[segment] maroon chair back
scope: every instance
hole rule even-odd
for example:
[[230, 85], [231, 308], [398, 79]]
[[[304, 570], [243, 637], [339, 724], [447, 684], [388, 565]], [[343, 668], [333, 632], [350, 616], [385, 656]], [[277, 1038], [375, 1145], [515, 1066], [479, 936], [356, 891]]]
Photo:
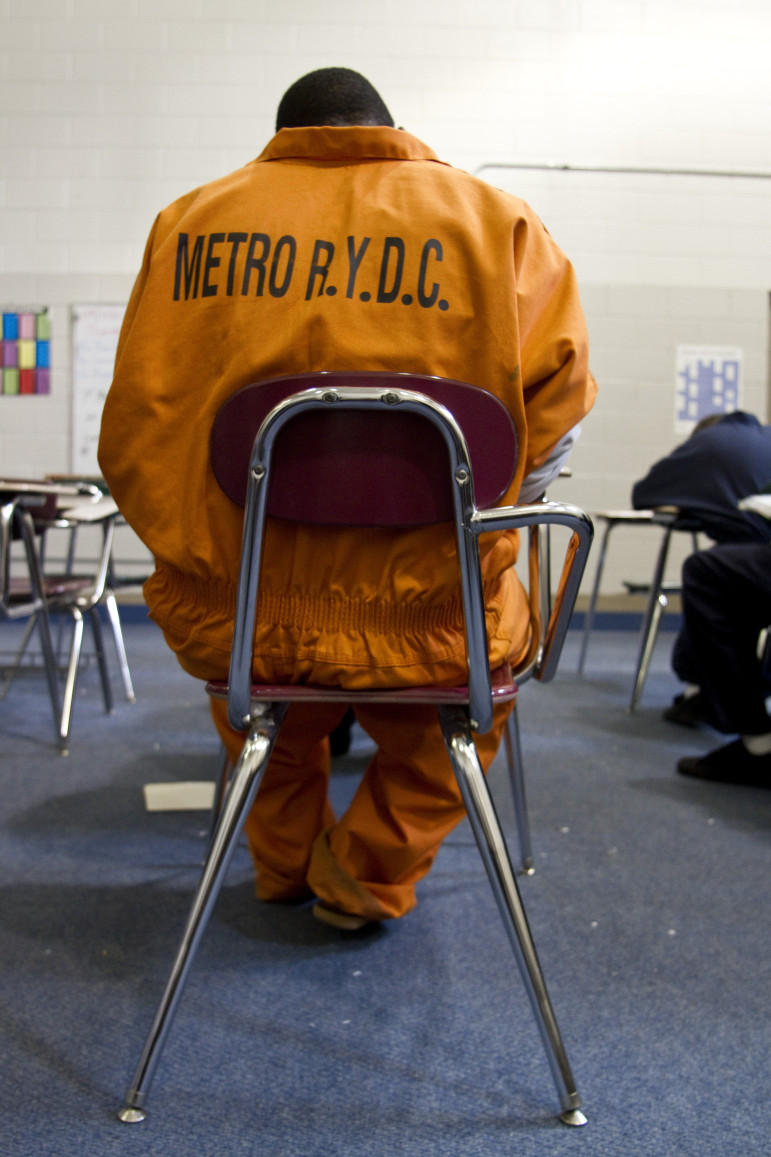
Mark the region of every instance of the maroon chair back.
[[[448, 454], [442, 435], [429, 421], [417, 414], [385, 406], [379, 415], [375, 434], [371, 414], [329, 406], [294, 418], [277, 436], [268, 499], [268, 512], [275, 517], [325, 524], [407, 526], [452, 520], [451, 492], [447, 484]], [[452, 414], [466, 438], [473, 472], [476, 504], [481, 509], [496, 505], [508, 488], [516, 468], [517, 442], [515, 426], [505, 406], [492, 394], [462, 382], [423, 375], [343, 372], [289, 376], [254, 383], [233, 394], [221, 407], [211, 431], [211, 463], [219, 486], [236, 504], [244, 505], [253, 440], [266, 415], [289, 395], [313, 388], [333, 390], [337, 387], [369, 388], [381, 394], [391, 389], [412, 390], [442, 405]]]

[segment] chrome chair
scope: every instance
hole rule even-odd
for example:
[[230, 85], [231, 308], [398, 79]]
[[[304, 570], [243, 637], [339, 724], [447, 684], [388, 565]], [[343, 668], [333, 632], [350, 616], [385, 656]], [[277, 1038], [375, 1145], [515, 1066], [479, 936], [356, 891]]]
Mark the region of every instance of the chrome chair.
[[[29, 496], [16, 491], [0, 489], [0, 618], [12, 622], [27, 620], [26, 641], [34, 629], [38, 630], [47, 685], [55, 726], [58, 732], [61, 716], [61, 706], [56, 657], [48, 614], [48, 605], [37, 551], [36, 534], [31, 508], [40, 508], [48, 501], [42, 496]], [[12, 553], [14, 540], [21, 543], [22, 557], [26, 572], [22, 580], [12, 573]]]
[[[526, 663], [544, 681], [554, 675], [591, 541], [593, 525], [576, 507], [553, 503], [519, 507], [494, 507], [509, 485], [516, 458], [516, 437], [508, 413], [495, 397], [461, 383], [417, 375], [329, 373], [275, 379], [245, 388], [225, 403], [214, 425], [211, 456], [215, 477], [226, 494], [246, 507], [229, 680], [207, 684], [208, 694], [227, 701], [230, 724], [246, 734], [173, 965], [120, 1116], [125, 1123], [143, 1120], [148, 1092], [186, 980], [289, 703], [319, 701], [436, 705], [447, 750], [543, 1042], [560, 1102], [560, 1120], [569, 1125], [585, 1124], [579, 1097], [543, 977], [502, 832], [473, 741], [473, 731], [486, 732], [493, 722], [493, 703], [513, 700], [518, 687], [508, 664], [489, 670], [478, 543], [481, 532], [563, 524], [571, 532], [553, 611], [541, 641]], [[348, 525], [410, 526], [438, 522], [454, 523], [468, 660], [467, 685], [358, 690], [313, 686], [269, 686], [252, 683], [252, 646], [266, 514], [298, 521]]]
[[[85, 619], [89, 622], [92, 631], [106, 713], [113, 711], [114, 703], [106, 659], [99, 608], [104, 604], [110, 622], [127, 700], [135, 701], [115, 595], [107, 584], [117, 510], [114, 501], [105, 498], [99, 488], [83, 483], [70, 484], [42, 481], [0, 482], [0, 492], [15, 493], [17, 502], [29, 513], [33, 532], [32, 549], [48, 621], [52, 616], [65, 615], [72, 621], [64, 683], [58, 714], [58, 745], [62, 754], [67, 754], [73, 702], [82, 649]], [[63, 570], [50, 570], [45, 563], [45, 540], [50, 531], [60, 529], [74, 533], [81, 525], [90, 523], [101, 528], [102, 541], [95, 573], [77, 573], [73, 568], [71, 556]], [[28, 562], [26, 573], [8, 581], [9, 605], [25, 605], [33, 595], [32, 571]], [[18, 650], [13, 667], [2, 691], [4, 697], [27, 648], [36, 622], [32, 616]], [[44, 651], [44, 661], [50, 681], [51, 665]], [[52, 671], [58, 679], [58, 664], [55, 660]]]
[[[82, 594], [77, 604], [82, 616], [89, 615], [90, 621], [95, 622], [94, 610], [98, 607], [104, 607], [110, 625], [125, 698], [132, 704], [136, 698], [126, 652], [119, 611], [114, 589], [113, 543], [116, 529], [122, 520], [116, 504], [110, 496], [99, 490], [92, 503], [65, 504], [59, 510], [52, 526], [67, 531], [70, 538], [65, 568], [59, 575], [49, 574], [44, 566], [47, 579], [52, 585], [58, 582], [66, 585], [67, 580], [80, 577], [80, 581], [90, 581], [87, 597]], [[77, 575], [78, 565], [75, 542], [79, 532], [89, 527], [97, 528], [101, 534], [101, 542], [96, 560], [96, 570], [93, 575]]]
[[585, 616], [578, 662], [578, 673], [583, 676], [589, 639], [593, 625], [611, 531], [620, 526], [644, 526], [658, 528], [662, 531], [651, 581], [629, 582], [624, 583], [630, 594], [643, 594], [648, 595], [641, 622], [633, 688], [628, 709], [632, 713], [638, 705], [647, 676], [662, 617], [670, 598], [680, 593], [680, 583], [665, 582], [665, 573], [672, 535], [678, 532], [685, 532], [691, 535], [693, 550], [699, 550], [698, 534], [703, 529], [697, 519], [684, 515], [675, 507], [664, 507], [653, 510], [618, 510], [598, 512], [593, 517], [604, 520], [605, 528], [601, 541], [592, 590]]

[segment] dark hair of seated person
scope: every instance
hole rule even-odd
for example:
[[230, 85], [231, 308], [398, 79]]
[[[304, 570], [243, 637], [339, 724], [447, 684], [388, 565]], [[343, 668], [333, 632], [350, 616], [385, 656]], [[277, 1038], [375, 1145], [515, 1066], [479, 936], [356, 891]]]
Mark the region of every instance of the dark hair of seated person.
[[338, 67], [320, 68], [305, 75], [292, 84], [280, 101], [277, 112], [276, 129], [327, 125], [334, 126], [383, 126], [394, 127], [394, 122], [388, 109], [377, 91], [367, 79], [354, 70]]

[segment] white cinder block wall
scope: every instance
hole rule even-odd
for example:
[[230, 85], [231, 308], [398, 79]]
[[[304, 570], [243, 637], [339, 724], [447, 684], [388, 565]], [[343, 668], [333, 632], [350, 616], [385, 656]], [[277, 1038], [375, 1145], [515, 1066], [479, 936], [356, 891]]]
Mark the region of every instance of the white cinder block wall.
[[[0, 0], [0, 208], [0, 304], [49, 306], [52, 318], [52, 391], [49, 397], [0, 397], [0, 472], [19, 475], [71, 469], [71, 309], [77, 303], [125, 303], [156, 211], [179, 194], [252, 159], [272, 133], [275, 104], [291, 81], [313, 68], [336, 63], [360, 69], [379, 87], [398, 122], [426, 140], [444, 158], [526, 198], [576, 263], [583, 291], [601, 394], [572, 460], [574, 476], [553, 493], [593, 510], [627, 505], [631, 483], [676, 442], [673, 422], [675, 349], [680, 344], [738, 345], [744, 350], [745, 407], [767, 418], [771, 268], [771, 5], [768, 0], [441, 0], [87, 0]], [[630, 538], [608, 563], [606, 589], [651, 566], [652, 544], [646, 535]], [[729, 174], [677, 176], [672, 170]], [[641, 168], [659, 173], [602, 172]]]

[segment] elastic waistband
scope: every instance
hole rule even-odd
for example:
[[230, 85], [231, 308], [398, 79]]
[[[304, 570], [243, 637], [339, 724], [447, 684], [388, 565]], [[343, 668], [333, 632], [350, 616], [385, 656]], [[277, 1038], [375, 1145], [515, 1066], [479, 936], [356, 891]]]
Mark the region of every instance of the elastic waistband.
[[[459, 595], [440, 603], [396, 602], [370, 599], [345, 599], [321, 595], [287, 594], [263, 589], [258, 598], [258, 621], [284, 628], [302, 629], [307, 628], [317, 632], [334, 632], [349, 631], [362, 634], [393, 634], [450, 629], [457, 626], [461, 618], [461, 601]], [[148, 583], [148, 595], [153, 594], [153, 601], [181, 601], [217, 618], [222, 616], [232, 620], [237, 592], [232, 584], [212, 579], [204, 580], [183, 573], [161, 563]], [[500, 579], [484, 584], [483, 592], [486, 606], [490, 609], [500, 585]]]

